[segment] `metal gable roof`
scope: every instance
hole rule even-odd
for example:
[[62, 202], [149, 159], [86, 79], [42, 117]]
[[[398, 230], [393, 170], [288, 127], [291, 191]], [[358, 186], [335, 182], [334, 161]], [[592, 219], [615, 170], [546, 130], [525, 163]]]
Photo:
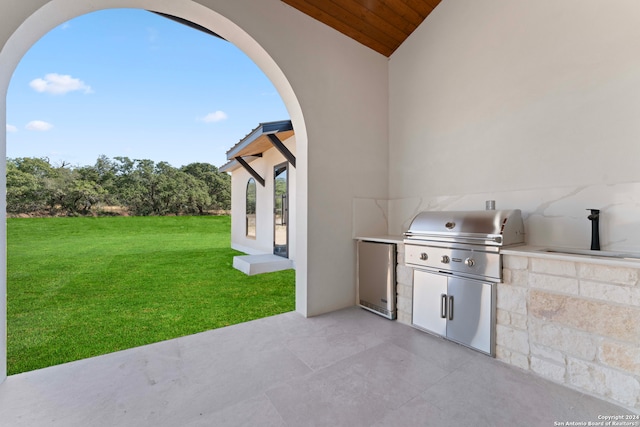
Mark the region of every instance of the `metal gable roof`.
[[248, 158], [250, 161], [261, 156], [267, 150], [275, 146], [269, 135], [275, 135], [280, 141], [284, 141], [294, 135], [293, 127], [290, 120], [284, 120], [278, 121], [261, 123], [230, 149], [226, 153], [229, 162], [219, 168], [220, 171], [229, 172], [241, 167], [241, 165], [236, 158]]

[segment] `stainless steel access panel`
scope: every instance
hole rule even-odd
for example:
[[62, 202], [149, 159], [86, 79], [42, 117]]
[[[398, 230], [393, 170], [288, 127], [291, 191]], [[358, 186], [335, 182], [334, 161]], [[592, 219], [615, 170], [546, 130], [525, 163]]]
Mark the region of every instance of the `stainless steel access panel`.
[[414, 270], [413, 315], [412, 323], [414, 327], [442, 336], [448, 339], [488, 354], [494, 356], [495, 340], [495, 303], [496, 295], [494, 283], [419, 270]]
[[365, 241], [358, 241], [357, 249], [358, 259], [358, 298], [359, 306], [389, 319], [396, 319], [396, 279], [395, 275], [396, 265], [396, 244]]

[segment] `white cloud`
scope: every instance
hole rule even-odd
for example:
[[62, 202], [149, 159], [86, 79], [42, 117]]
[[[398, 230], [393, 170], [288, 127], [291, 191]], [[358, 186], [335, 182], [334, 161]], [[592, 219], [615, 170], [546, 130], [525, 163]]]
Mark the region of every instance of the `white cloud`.
[[68, 75], [62, 75], [55, 73], [48, 73], [44, 78], [38, 78], [31, 81], [29, 86], [38, 92], [44, 92], [55, 95], [60, 95], [75, 91], [82, 91], [86, 94], [94, 93], [90, 86], [89, 86], [81, 80]]
[[47, 131], [53, 128], [53, 125], [47, 122], [38, 120], [35, 120], [30, 122], [24, 127], [28, 130], [37, 131]]
[[212, 113], [207, 114], [206, 116], [201, 119], [200, 120], [206, 123], [210, 123], [219, 122], [227, 119], [228, 115], [224, 112], [219, 110]]
[[9, 124], [6, 124], [6, 132], [9, 132], [14, 133], [18, 131], [17, 127]]
[[148, 27], [146, 28], [147, 34], [147, 38], [150, 43], [155, 43], [159, 38], [159, 34], [158, 30], [152, 27]]

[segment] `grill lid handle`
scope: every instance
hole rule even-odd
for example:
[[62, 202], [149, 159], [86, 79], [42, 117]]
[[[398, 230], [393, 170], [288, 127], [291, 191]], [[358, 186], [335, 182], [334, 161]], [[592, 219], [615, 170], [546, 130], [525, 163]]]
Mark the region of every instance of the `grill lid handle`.
[[467, 242], [471, 243], [484, 242], [492, 242], [499, 245], [503, 243], [503, 237], [499, 235], [471, 236], [462, 234], [458, 235], [450, 235], [439, 233], [419, 233], [407, 231], [403, 234], [407, 239], [416, 240], [426, 240], [446, 242], [457, 242], [462, 243]]

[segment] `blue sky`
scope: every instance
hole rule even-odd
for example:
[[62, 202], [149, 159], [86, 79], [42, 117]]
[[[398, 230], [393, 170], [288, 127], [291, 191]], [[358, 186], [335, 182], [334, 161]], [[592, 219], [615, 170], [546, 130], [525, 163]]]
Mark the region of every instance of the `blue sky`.
[[226, 162], [225, 152], [261, 122], [289, 119], [287, 110], [272, 84], [256, 65], [242, 52], [230, 43], [146, 11], [130, 9], [119, 9], [91, 13], [74, 19], [54, 29], [37, 42], [23, 58], [13, 75], [7, 97], [7, 157], [47, 157], [55, 165], [63, 161], [78, 166], [93, 165], [101, 153], [111, 158], [118, 156], [168, 162], [176, 167], [195, 162], [205, 162], [220, 166]]

